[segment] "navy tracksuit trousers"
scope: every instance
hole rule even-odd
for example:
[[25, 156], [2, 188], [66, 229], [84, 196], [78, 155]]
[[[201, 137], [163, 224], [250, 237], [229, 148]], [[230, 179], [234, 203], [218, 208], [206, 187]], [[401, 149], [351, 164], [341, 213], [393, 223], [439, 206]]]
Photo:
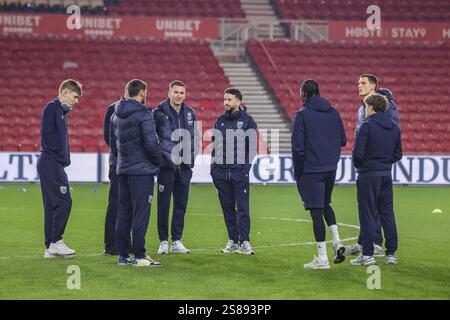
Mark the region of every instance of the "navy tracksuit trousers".
[[106, 213], [105, 222], [104, 238], [105, 252], [116, 252], [117, 250], [115, 243], [115, 235], [117, 218], [119, 195], [119, 186], [118, 177], [116, 173], [116, 165], [110, 165], [109, 172], [110, 187], [109, 192], [109, 198], [108, 205]]
[[[375, 219], [375, 227], [374, 244], [375, 244], [381, 247], [383, 243], [382, 228], [381, 222], [378, 216]], [[360, 232], [357, 242], [357, 243], [361, 245], [362, 241], [362, 237]]]
[[390, 255], [394, 254], [398, 247], [398, 240], [396, 224], [393, 208], [393, 195], [392, 180], [391, 176], [367, 176], [363, 177], [359, 176], [357, 180], [357, 194], [360, 224], [361, 228], [360, 233], [362, 241], [360, 243], [363, 248], [363, 255], [372, 256], [374, 250], [373, 245], [376, 234], [377, 218], [381, 223], [385, 238], [386, 254]]
[[140, 259], [145, 258], [146, 254], [145, 243], [145, 237], [147, 232], [150, 216], [151, 204], [153, 199], [154, 175], [133, 176], [119, 175], [119, 207], [117, 220], [116, 241], [116, 246], [121, 256], [128, 256], [129, 252], [129, 244], [130, 230], [132, 235], [132, 248], [136, 259]]
[[171, 235], [172, 241], [181, 240], [184, 228], [185, 215], [188, 202], [189, 189], [192, 176], [192, 169], [186, 166], [181, 166], [175, 170], [166, 168], [161, 168], [158, 177], [158, 198], [157, 202], [158, 210], [158, 232], [160, 241], [167, 241], [169, 237], [168, 233], [169, 225], [169, 216], [170, 202], [173, 193], [173, 208], [171, 230]]
[[223, 211], [225, 223], [227, 228], [229, 239], [237, 243], [237, 242], [250, 241], [249, 237], [250, 229], [249, 198], [249, 180], [248, 176], [243, 179], [235, 179], [234, 175], [229, 174], [229, 179], [218, 179], [213, 177], [213, 181], [218, 193], [221, 206]]
[[44, 219], [45, 245], [47, 249], [51, 243], [54, 243], [62, 239], [69, 217], [72, 205], [72, 201], [70, 193], [70, 188], [67, 176], [62, 165], [57, 161], [43, 154], [39, 158], [37, 164], [37, 170], [40, 177], [40, 182], [42, 193], [44, 209]]

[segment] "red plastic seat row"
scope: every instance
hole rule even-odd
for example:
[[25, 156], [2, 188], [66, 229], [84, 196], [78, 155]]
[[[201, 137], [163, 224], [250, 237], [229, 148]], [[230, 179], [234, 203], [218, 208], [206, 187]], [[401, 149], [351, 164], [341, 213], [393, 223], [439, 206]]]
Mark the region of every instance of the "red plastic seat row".
[[[263, 43], [275, 63], [274, 67], [258, 41], [248, 41], [247, 49], [275, 96], [284, 108], [289, 117], [302, 106], [298, 92], [303, 79], [313, 78], [319, 82], [322, 95], [329, 99], [341, 114], [349, 141], [346, 151], [350, 151], [356, 124], [356, 112], [360, 105], [362, 98], [358, 96], [357, 83], [360, 73], [373, 73], [380, 77], [380, 87], [387, 87], [393, 91], [395, 100], [399, 109], [403, 131], [403, 140], [416, 142], [414, 146], [407, 145], [404, 151], [417, 152], [442, 152], [448, 149], [444, 141], [450, 141], [450, 116], [448, 112], [450, 105], [450, 93], [448, 89], [448, 68], [441, 67], [448, 64], [450, 49], [448, 45], [388, 45], [376, 44], [368, 45], [288, 42], [282, 41], [264, 41]], [[363, 52], [387, 52], [383, 55], [371, 55], [370, 64], [364, 59], [360, 58]], [[397, 61], [395, 67], [385, 68], [392, 61]], [[350, 68], [342, 65], [347, 62], [352, 64]], [[426, 52], [426, 60], [423, 54], [418, 54], [421, 50]], [[434, 63], [423, 64], [424, 60]], [[428, 85], [424, 86], [424, 77]], [[405, 55], [408, 60], [404, 63]]]

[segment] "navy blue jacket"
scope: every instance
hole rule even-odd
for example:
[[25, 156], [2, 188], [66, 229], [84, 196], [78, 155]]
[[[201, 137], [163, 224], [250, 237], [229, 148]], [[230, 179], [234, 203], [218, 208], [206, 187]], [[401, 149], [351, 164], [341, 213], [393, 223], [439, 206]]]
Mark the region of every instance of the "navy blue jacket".
[[329, 101], [321, 97], [310, 97], [302, 108], [294, 114], [293, 122], [292, 143], [292, 152], [295, 176], [297, 180], [304, 173], [315, 173], [332, 171], [337, 169], [337, 163], [339, 162], [341, 151], [341, 146], [345, 146], [347, 142], [344, 128], [339, 114], [336, 109], [332, 107]]
[[365, 123], [363, 123], [357, 133], [352, 152], [353, 162], [360, 176], [391, 176], [392, 164], [401, 159], [402, 155], [401, 135], [400, 128], [393, 122], [390, 114], [386, 112], [380, 112], [369, 117]]
[[[215, 131], [212, 138], [214, 145], [211, 156], [211, 174], [213, 178], [222, 179], [230, 179], [226, 174], [235, 174], [234, 179], [238, 180], [244, 178], [248, 178], [248, 174], [250, 170], [253, 159], [256, 155], [257, 151], [257, 125], [253, 118], [246, 112], [246, 107], [242, 106], [239, 111], [232, 113], [226, 112], [217, 118], [215, 125]], [[227, 163], [226, 155], [227, 145], [231, 146], [233, 142], [227, 140], [227, 130], [232, 130], [234, 133], [234, 143], [232, 163]], [[243, 135], [238, 138], [238, 132]], [[241, 128], [244, 131], [236, 131]], [[253, 129], [249, 131], [246, 130]]]
[[[122, 96], [120, 100], [115, 102], [107, 107], [106, 112], [104, 118], [103, 126], [104, 138], [105, 143], [109, 146], [109, 136], [110, 128], [111, 118], [114, 113], [115, 105], [123, 99], [126, 99]], [[109, 164], [115, 166], [117, 163], [117, 158], [113, 156], [113, 158], [110, 154], [109, 160]]]
[[[171, 107], [169, 98], [159, 104], [153, 111], [153, 115], [156, 127], [156, 131], [160, 140], [161, 149], [164, 162], [163, 167], [167, 168], [171, 168], [175, 170], [178, 166], [183, 165], [193, 168], [196, 155], [198, 154], [199, 146], [199, 135], [196, 122], [197, 120], [196, 115], [193, 109], [189, 107], [183, 102], [179, 114]], [[172, 160], [172, 150], [181, 142], [183, 144], [178, 146], [179, 149], [183, 145], [183, 151], [189, 150], [189, 155], [176, 152], [176, 154]], [[183, 133], [178, 132], [177, 129], [186, 129], [185, 134], [188, 132], [190, 136], [189, 145], [183, 137]]]
[[40, 132], [41, 138], [41, 153], [52, 158], [65, 167], [69, 166], [71, 162], [70, 157], [70, 151], [68, 139], [67, 114], [64, 111], [58, 98], [55, 99], [46, 104], [42, 115]]
[[[397, 107], [393, 99], [393, 95], [391, 91], [386, 88], [382, 88], [378, 90], [377, 89], [376, 93], [383, 95], [387, 98], [388, 102], [388, 108], [386, 112], [391, 115], [392, 121], [397, 125], [400, 127], [400, 120]], [[357, 124], [355, 132], [356, 135], [356, 133], [365, 120], [365, 107], [363, 103], [359, 108], [357, 114]]]
[[159, 172], [159, 168], [163, 162], [160, 148], [158, 138], [156, 134], [154, 121], [151, 112], [142, 104], [134, 100], [128, 99], [122, 99], [115, 106], [115, 111], [111, 119], [110, 136], [110, 157], [117, 157], [117, 175], [155, 175]]

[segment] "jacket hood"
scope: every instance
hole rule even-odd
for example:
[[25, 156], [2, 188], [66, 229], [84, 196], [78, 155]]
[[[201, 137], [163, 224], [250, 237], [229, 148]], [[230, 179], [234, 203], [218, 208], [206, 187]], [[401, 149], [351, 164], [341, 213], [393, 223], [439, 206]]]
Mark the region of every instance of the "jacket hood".
[[306, 102], [303, 107], [306, 108], [312, 109], [319, 112], [329, 112], [331, 109], [331, 103], [327, 100], [319, 96], [314, 96], [316, 97], [310, 97]]
[[233, 120], [234, 120], [240, 117], [241, 115], [246, 114], [247, 114], [247, 107], [246, 107], [243, 105], [242, 104], [239, 108], [239, 111], [234, 113], [226, 112], [221, 116], [226, 118], [224, 119]]
[[119, 101], [118, 101], [115, 106], [115, 114], [120, 118], [126, 118], [128, 117], [135, 112], [142, 111], [146, 109], [146, 107], [142, 104], [134, 100], [128, 99], [123, 99]]
[[381, 88], [379, 89], [375, 92], [384, 96], [389, 100], [393, 100], [393, 95], [392, 91], [388, 90], [390, 89], [385, 88]]
[[379, 113], [373, 114], [373, 115], [369, 117], [367, 121], [374, 122], [384, 129], [388, 129], [388, 130], [392, 129], [395, 125], [395, 124], [392, 119], [391, 115], [387, 112], [381, 112]]

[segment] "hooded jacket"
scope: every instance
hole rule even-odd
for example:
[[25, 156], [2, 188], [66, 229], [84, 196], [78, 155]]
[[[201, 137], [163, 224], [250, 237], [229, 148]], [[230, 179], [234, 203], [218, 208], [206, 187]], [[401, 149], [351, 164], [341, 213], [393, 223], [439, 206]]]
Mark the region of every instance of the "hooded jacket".
[[143, 104], [131, 99], [121, 99], [115, 106], [115, 112], [111, 119], [110, 138], [110, 157], [117, 157], [117, 175], [155, 175], [159, 172], [159, 168], [163, 162], [160, 148], [158, 138], [156, 134], [154, 121], [151, 113]]
[[[400, 120], [397, 107], [395, 103], [393, 98], [393, 94], [389, 89], [385, 88], [381, 88], [376, 91], [376, 93], [380, 94], [386, 97], [388, 101], [388, 108], [386, 112], [391, 115], [392, 121], [397, 125], [400, 127]], [[359, 108], [357, 114], [357, 124], [356, 128], [355, 133], [356, 134], [361, 125], [364, 123], [365, 119], [365, 107], [363, 103]]]
[[341, 151], [341, 146], [345, 146], [347, 142], [345, 131], [338, 111], [332, 107], [329, 101], [319, 96], [315, 96], [308, 99], [302, 108], [293, 115], [293, 128], [291, 142], [295, 177], [298, 180], [303, 173], [315, 173], [332, 171], [337, 169], [337, 163], [339, 162]]
[[[246, 106], [241, 106], [239, 111], [233, 113], [227, 112], [218, 117], [215, 123], [215, 131], [212, 138], [214, 147], [211, 154], [211, 174], [213, 178], [229, 180], [232, 176], [234, 180], [247, 179], [248, 175], [253, 159], [256, 155], [257, 151], [257, 125], [253, 118], [248, 114]], [[230, 132], [234, 134], [233, 137], [234, 141], [231, 140]], [[227, 154], [227, 147], [229, 153], [233, 151], [233, 154]]]
[[[169, 98], [159, 104], [153, 111], [153, 116], [155, 120], [156, 131], [160, 140], [161, 149], [164, 162], [163, 167], [175, 169], [180, 165], [184, 165], [190, 168], [194, 167], [195, 158], [199, 149], [199, 135], [196, 122], [197, 120], [196, 115], [193, 109], [189, 107], [183, 102], [179, 114], [171, 107]], [[171, 153], [177, 145], [179, 149], [182, 146], [183, 152], [187, 150], [190, 154], [180, 156], [179, 152]], [[179, 135], [177, 129], [185, 129], [185, 132]], [[188, 141], [184, 139], [183, 135], [189, 133]], [[180, 141], [182, 145], [179, 145]]]
[[64, 111], [59, 98], [55, 98], [46, 105], [42, 114], [40, 133], [41, 137], [41, 155], [50, 157], [50, 158], [55, 160], [64, 167], [69, 166], [71, 162], [70, 157], [70, 152], [68, 136], [67, 113]]
[[[111, 119], [115, 109], [115, 105], [123, 99], [125, 99], [126, 98], [122, 97], [117, 101], [107, 107], [104, 118], [103, 125], [104, 140], [107, 145], [109, 146], [109, 139], [110, 127]], [[116, 158], [110, 156], [109, 159], [109, 164], [115, 166], [116, 166], [117, 162]]]
[[352, 152], [353, 163], [360, 177], [369, 176], [391, 176], [392, 164], [401, 159], [402, 155], [401, 134], [400, 129], [392, 120], [391, 115], [386, 112], [381, 112], [372, 115], [361, 126], [357, 133]]

